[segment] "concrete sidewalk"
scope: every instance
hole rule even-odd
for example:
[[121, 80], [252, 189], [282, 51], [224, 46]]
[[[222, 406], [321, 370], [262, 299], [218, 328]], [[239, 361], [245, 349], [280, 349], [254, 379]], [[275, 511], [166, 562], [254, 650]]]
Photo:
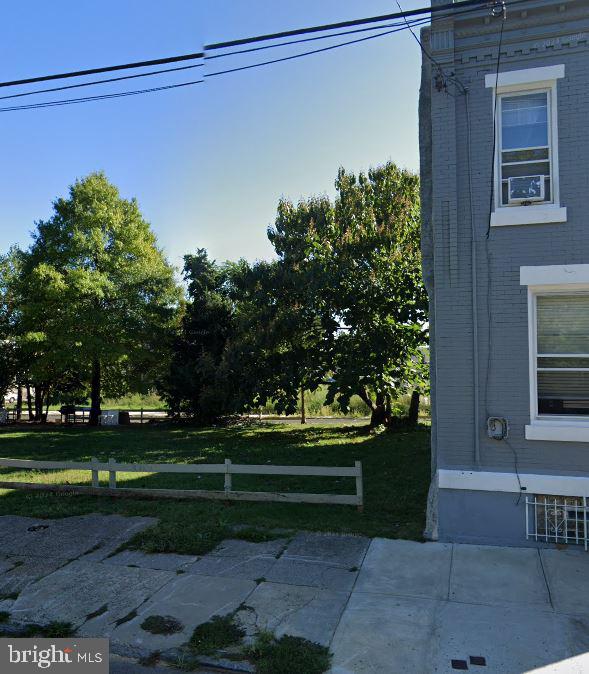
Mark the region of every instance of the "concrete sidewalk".
[[[260, 630], [303, 637], [330, 647], [333, 653], [332, 674], [388, 674], [468, 671], [504, 673], [589, 671], [589, 555], [580, 549], [544, 550], [427, 543], [301, 532], [293, 538], [257, 543], [229, 539], [204, 557], [117, 551], [132, 535], [157, 521], [149, 518], [90, 515], [59, 520], [40, 520], [8, 516], [0, 518], [0, 610], [8, 611], [14, 623], [70, 621], [81, 636], [109, 636], [114, 654], [141, 657], [156, 651], [172, 654], [189, 639], [195, 627], [214, 616], [233, 613], [251, 641]], [[152, 634], [141, 627], [148, 616], [173, 617], [180, 627], [169, 635]]]
[[395, 673], [472, 671], [486, 673], [516, 674], [526, 672], [589, 672], [589, 555], [581, 550], [544, 550], [466, 545], [454, 545], [373, 539], [349, 602], [342, 616], [331, 645], [334, 655], [333, 674]]

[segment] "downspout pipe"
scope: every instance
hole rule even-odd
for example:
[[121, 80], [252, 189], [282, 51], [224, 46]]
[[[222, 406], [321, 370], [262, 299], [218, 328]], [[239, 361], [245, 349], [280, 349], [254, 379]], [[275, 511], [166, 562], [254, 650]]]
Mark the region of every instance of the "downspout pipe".
[[476, 244], [476, 233], [474, 213], [472, 177], [471, 146], [471, 130], [469, 100], [469, 90], [465, 89], [464, 94], [466, 118], [468, 150], [467, 154], [470, 216], [471, 226], [471, 281], [472, 327], [473, 379], [474, 394], [473, 399], [473, 421], [474, 461], [476, 468], [480, 470], [480, 442], [479, 429], [480, 395], [479, 348], [478, 303], [477, 281], [478, 275], [478, 264]]

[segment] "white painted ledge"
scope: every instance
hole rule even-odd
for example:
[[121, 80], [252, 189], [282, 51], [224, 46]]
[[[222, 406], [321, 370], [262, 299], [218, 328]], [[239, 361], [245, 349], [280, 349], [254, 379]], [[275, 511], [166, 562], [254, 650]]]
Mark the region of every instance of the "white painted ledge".
[[568, 442], [589, 442], [589, 424], [583, 422], [566, 424], [561, 422], [556, 423], [544, 422], [538, 422], [525, 426], [525, 438], [528, 440], [538, 440]]
[[497, 83], [499, 89], [503, 87], [518, 87], [522, 85], [537, 84], [541, 82], [550, 82], [564, 77], [565, 73], [565, 67], [563, 63], [558, 65], [538, 67], [504, 72], [499, 73], [498, 78], [496, 73], [489, 74], [485, 76], [485, 87], [494, 89]]
[[[440, 489], [463, 490], [518, 493], [520, 489], [516, 473], [507, 472], [473, 471], [443, 469], [438, 469], [438, 484]], [[519, 477], [523, 492], [531, 494], [543, 494], [569, 496], [589, 496], [589, 477], [558, 475], [531, 474], [521, 473]]]
[[566, 285], [585, 284], [589, 284], [589, 264], [574, 264], [572, 265], [524, 266], [520, 267], [520, 285], [533, 286]]
[[523, 206], [505, 207], [497, 208], [491, 215], [491, 226], [501, 226], [524, 225], [566, 222], [567, 218], [567, 208], [550, 205], [546, 206], [531, 206]]

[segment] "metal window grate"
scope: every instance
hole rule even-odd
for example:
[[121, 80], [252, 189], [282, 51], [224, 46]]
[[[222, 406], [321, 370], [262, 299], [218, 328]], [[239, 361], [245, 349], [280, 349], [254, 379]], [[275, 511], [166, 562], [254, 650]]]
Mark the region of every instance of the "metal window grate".
[[587, 552], [589, 545], [589, 517], [588, 513], [589, 505], [587, 497], [553, 496], [547, 495], [526, 496], [526, 539], [552, 543], [581, 544]]

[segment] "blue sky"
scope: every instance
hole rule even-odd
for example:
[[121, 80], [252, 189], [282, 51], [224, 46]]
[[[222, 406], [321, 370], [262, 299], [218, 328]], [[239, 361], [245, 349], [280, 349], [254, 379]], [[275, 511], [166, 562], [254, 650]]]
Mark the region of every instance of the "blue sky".
[[[273, 254], [264, 233], [273, 220], [278, 199], [283, 195], [295, 200], [312, 193], [333, 193], [333, 182], [339, 165], [356, 171], [391, 159], [415, 171], [418, 167], [417, 110], [420, 53], [408, 31], [292, 61], [206, 80], [206, 84], [126, 99], [19, 112], [0, 113], [1, 162], [0, 167], [0, 235], [5, 249], [14, 242], [26, 246], [35, 220], [50, 216], [52, 199], [65, 193], [75, 178], [101, 168], [127, 197], [135, 196], [173, 264], [180, 265], [183, 254], [205, 246], [215, 259], [260, 258]], [[203, 43], [397, 11], [395, 3], [378, 0], [154, 0], [103, 0], [99, 3], [61, 0], [50, 3], [34, 0], [30, 3], [9, 3], [3, 9], [1, 80], [198, 51]], [[195, 79], [195, 70], [102, 86], [91, 93], [106, 93]], [[207, 71], [269, 59], [323, 46], [315, 43], [261, 52], [253, 56], [209, 61]], [[427, 4], [415, 0], [401, 4], [407, 9]]]

